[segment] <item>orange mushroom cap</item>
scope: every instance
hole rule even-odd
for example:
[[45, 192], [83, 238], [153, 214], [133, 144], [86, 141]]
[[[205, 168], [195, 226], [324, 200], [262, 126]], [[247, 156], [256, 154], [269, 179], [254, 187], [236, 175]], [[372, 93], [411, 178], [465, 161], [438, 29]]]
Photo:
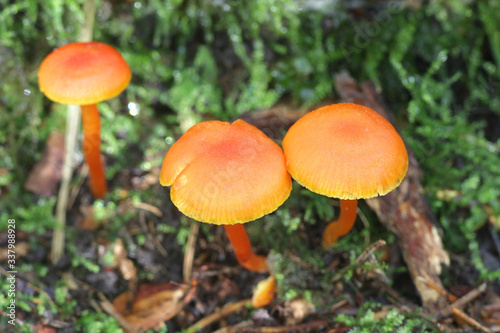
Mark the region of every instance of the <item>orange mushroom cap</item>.
[[44, 59], [39, 68], [38, 77], [40, 89], [49, 99], [62, 104], [82, 105], [95, 104], [101, 101], [117, 96], [127, 87], [131, 79], [131, 71], [128, 65], [119, 52], [111, 46], [101, 42], [76, 42], [57, 48]]
[[171, 199], [175, 206], [186, 215], [198, 221], [216, 224], [229, 224], [242, 223], [254, 220], [276, 210], [289, 196], [292, 186], [291, 178], [286, 169], [284, 156], [281, 148], [258, 129], [242, 120], [236, 120], [233, 124], [217, 121], [206, 121], [192, 127], [170, 148], [164, 159], [160, 175], [160, 183], [164, 186], [171, 186]]
[[303, 186], [314, 192], [327, 196], [343, 199], [357, 199], [368, 198], [386, 194], [398, 186], [406, 174], [408, 163], [408, 155], [403, 141], [392, 125], [380, 115], [368, 107], [350, 103], [343, 103], [322, 107], [305, 115], [290, 128], [283, 141], [283, 147], [287, 162], [287, 168], [294, 179]]

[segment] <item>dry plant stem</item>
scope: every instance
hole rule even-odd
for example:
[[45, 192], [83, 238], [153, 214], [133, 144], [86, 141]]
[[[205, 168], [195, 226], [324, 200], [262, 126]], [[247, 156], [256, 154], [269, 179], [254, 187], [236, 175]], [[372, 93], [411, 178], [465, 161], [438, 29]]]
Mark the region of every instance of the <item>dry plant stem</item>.
[[59, 189], [56, 211], [56, 216], [57, 224], [54, 229], [52, 238], [51, 259], [53, 264], [57, 264], [63, 254], [65, 235], [64, 233], [66, 217], [67, 204], [69, 192], [69, 188], [72, 176], [72, 158], [75, 150], [76, 140], [80, 122], [80, 108], [77, 106], [69, 106], [66, 124], [65, 141], [65, 152], [62, 173], [61, 185]]
[[464, 312], [457, 308], [453, 307], [452, 306], [451, 310], [454, 315], [457, 316], [471, 326], [475, 327], [477, 329], [482, 331], [486, 333], [491, 333], [492, 331], [478, 322], [474, 319], [465, 314]]
[[338, 238], [347, 234], [352, 228], [355, 222], [357, 214], [357, 200], [340, 200], [340, 215], [338, 220], [329, 223], [325, 229], [322, 242], [324, 248], [329, 248], [333, 244], [337, 242]]
[[236, 224], [234, 225], [224, 225], [227, 235], [230, 241], [233, 246], [236, 257], [238, 261], [241, 265], [247, 269], [253, 271], [260, 272], [269, 271], [266, 262], [266, 257], [254, 254], [252, 250], [251, 244], [247, 234], [242, 224]]
[[235, 303], [230, 303], [226, 304], [223, 308], [218, 311], [217, 310], [212, 314], [200, 320], [190, 327], [185, 330], [186, 333], [189, 333], [201, 331], [202, 329], [211, 324], [246, 306], [246, 305], [252, 301], [250, 299], [246, 299]]
[[195, 251], [195, 247], [200, 224], [193, 221], [191, 225], [189, 234], [187, 242], [187, 245], [184, 257], [183, 268], [183, 279], [187, 282], [191, 280], [192, 273], [193, 269], [193, 264]]
[[95, 198], [102, 198], [107, 192], [107, 186], [104, 172], [104, 168], [101, 161], [100, 152], [100, 118], [97, 106], [95, 103], [90, 105], [81, 105], [82, 113], [82, 121], [84, 136], [83, 145], [83, 149], [85, 160], [89, 168], [89, 176], [91, 192]]
[[[70, 184], [72, 176], [72, 159], [74, 154], [77, 138], [80, 116], [80, 107], [69, 105], [68, 112], [65, 135], [65, 153], [62, 171], [62, 178], [57, 200], [56, 215], [57, 224], [55, 227], [53, 234], [51, 253], [51, 259], [53, 264], [57, 264], [64, 252], [64, 232], [66, 220], [66, 214], [69, 191]], [[92, 40], [92, 29], [95, 18], [95, 0], [86, 0], [83, 7], [84, 15], [84, 22], [81, 26], [79, 40], [85, 42]]]

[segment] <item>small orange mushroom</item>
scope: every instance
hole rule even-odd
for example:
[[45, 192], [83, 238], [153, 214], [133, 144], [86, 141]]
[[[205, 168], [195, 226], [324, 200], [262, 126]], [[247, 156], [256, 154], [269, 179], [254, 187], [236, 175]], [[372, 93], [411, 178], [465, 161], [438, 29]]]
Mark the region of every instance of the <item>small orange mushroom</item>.
[[76, 105], [81, 105], [84, 136], [83, 147], [85, 159], [89, 167], [90, 186], [94, 198], [102, 198], [107, 192], [107, 187], [100, 155], [100, 119], [97, 106], [98, 102], [117, 96], [124, 90], [131, 80], [131, 70], [118, 51], [111, 46], [100, 42], [71, 43], [56, 49], [46, 57], [39, 67], [38, 77], [40, 90], [50, 99], [58, 103]]
[[392, 125], [376, 112], [365, 106], [349, 103], [342, 103], [322, 107], [305, 115], [290, 128], [282, 142], [288, 170], [294, 179], [303, 186], [316, 193], [327, 196], [341, 199], [341, 212], [338, 220], [330, 223], [323, 234], [323, 246], [328, 247], [350, 231], [355, 222], [358, 199], [373, 197], [386, 194], [398, 186], [404, 177], [408, 167], [408, 155], [403, 141]]
[[254, 254], [246, 232], [242, 224], [259, 218], [276, 210], [289, 196], [292, 186], [291, 178], [286, 169], [284, 156], [281, 148], [258, 129], [242, 120], [237, 120], [231, 124], [218, 121], [206, 121], [192, 127], [170, 148], [164, 159], [160, 175], [160, 183], [164, 186], [171, 186], [170, 194], [172, 202], [183, 213], [189, 217], [202, 222], [223, 225], [234, 249], [237, 260], [244, 267], [253, 271], [267, 271], [265, 257]]

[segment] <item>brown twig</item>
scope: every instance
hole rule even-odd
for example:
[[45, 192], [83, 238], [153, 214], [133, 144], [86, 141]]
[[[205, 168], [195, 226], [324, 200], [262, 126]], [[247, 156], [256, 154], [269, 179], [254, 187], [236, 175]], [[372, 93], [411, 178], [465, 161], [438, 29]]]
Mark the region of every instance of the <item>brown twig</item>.
[[478, 287], [474, 289], [462, 297], [453, 302], [451, 305], [441, 311], [442, 316], [449, 316], [454, 308], [459, 308], [473, 300], [473, 299], [477, 297], [486, 290], [486, 283], [483, 283]]
[[416, 281], [423, 283], [430, 288], [431, 288], [437, 292], [442, 296], [446, 297], [450, 302], [456, 302], [459, 298], [445, 290], [439, 285], [434, 282], [434, 281], [426, 279], [422, 277], [418, 277]]
[[254, 328], [243, 328], [238, 331], [241, 332], [245, 332], [252, 333], [250, 332], [261, 333], [278, 333], [311, 332], [321, 330], [328, 327], [329, 323], [325, 320], [319, 320], [297, 325], [291, 326], [264, 327]]
[[71, 190], [69, 196], [67, 206], [67, 210], [71, 210], [76, 201], [76, 199], [80, 190], [83, 185], [88, 174], [89, 169], [87, 164], [85, 163], [81, 166], [81, 170], [76, 183]]
[[221, 319], [247, 305], [247, 304], [251, 304], [251, 299], [246, 299], [241, 301], [233, 303], [229, 303], [225, 305], [219, 310], [217, 310], [212, 314], [200, 320], [190, 327], [183, 332], [189, 333], [196, 332], [201, 330], [205, 327]]
[[192, 221], [188, 238], [187, 243], [186, 249], [184, 257], [183, 268], [183, 278], [186, 282], [191, 280], [195, 250], [195, 247], [198, 233], [200, 224], [198, 222]]
[[328, 312], [332, 313], [335, 312], [335, 311], [348, 303], [347, 300], [343, 299], [338, 302], [330, 307], [328, 311]]
[[163, 215], [163, 214], [160, 209], [155, 206], [145, 203], [141, 202], [141, 203], [134, 204], [134, 208], [135, 207], [139, 209], [145, 210], [150, 212], [158, 217], [162, 217]]
[[292, 261], [298, 264], [304, 268], [310, 271], [318, 272], [318, 268], [316, 266], [308, 264], [297, 255], [287, 250], [286, 252], [285, 250], [285, 255], [289, 257]]
[[452, 307], [451, 310], [452, 313], [457, 316], [470, 325], [482, 331], [487, 333], [491, 333], [491, 330], [490, 330], [486, 327], [482, 325], [478, 322], [464, 313], [464, 312], [459, 309], [455, 307]]
[[154, 223], [150, 220], [148, 224], [150, 233], [151, 233], [153, 243], [159, 252], [163, 257], [167, 257], [168, 256], [168, 252], [166, 250], [162, 245], [158, 239], [158, 237]]
[[369, 246], [355, 259], [353, 263], [339, 271], [338, 273], [334, 275], [330, 281], [330, 283], [334, 283], [339, 281], [345, 273], [347, 271], [353, 267], [361, 264], [367, 261], [375, 251], [376, 251], [387, 244], [384, 240], [378, 240]]
[[465, 295], [460, 299], [444, 290], [439, 286], [431, 281], [427, 280], [425, 281], [421, 281], [431, 288], [437, 291], [441, 295], [446, 297], [449, 301], [453, 303], [441, 311], [441, 315], [448, 316], [452, 314], [459, 318], [470, 325], [482, 331], [487, 333], [491, 333], [492, 331], [475, 320], [466, 314], [461, 310], [459, 308], [478, 296], [486, 290], [486, 284], [484, 283], [470, 292]]

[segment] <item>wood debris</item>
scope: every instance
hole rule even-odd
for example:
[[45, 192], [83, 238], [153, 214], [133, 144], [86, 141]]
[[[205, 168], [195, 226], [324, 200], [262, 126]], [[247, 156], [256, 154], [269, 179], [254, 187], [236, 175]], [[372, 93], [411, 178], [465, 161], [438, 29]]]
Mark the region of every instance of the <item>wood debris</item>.
[[63, 134], [53, 131], [47, 140], [44, 152], [40, 160], [35, 165], [32, 171], [31, 171], [25, 184], [25, 189], [37, 194], [47, 197], [54, 196], [57, 192], [57, 187], [62, 175], [62, 167], [64, 159], [64, 153], [65, 147]]
[[[449, 257], [444, 249], [436, 221], [425, 196], [420, 181], [422, 174], [415, 156], [408, 146], [409, 166], [406, 176], [399, 187], [384, 196], [365, 200], [367, 204], [373, 209], [381, 221], [389, 230], [395, 234], [414, 283], [419, 293], [425, 308], [432, 311], [440, 311], [446, 304], [446, 299], [435, 290], [421, 282], [421, 278], [433, 281], [436, 285], [443, 287], [440, 279], [441, 265], [449, 265]], [[351, 102], [369, 106], [390, 121], [388, 110], [379, 99], [374, 87], [371, 83], [363, 83], [360, 89], [349, 73], [343, 72], [335, 76], [335, 86], [340, 95], [343, 102]]]

